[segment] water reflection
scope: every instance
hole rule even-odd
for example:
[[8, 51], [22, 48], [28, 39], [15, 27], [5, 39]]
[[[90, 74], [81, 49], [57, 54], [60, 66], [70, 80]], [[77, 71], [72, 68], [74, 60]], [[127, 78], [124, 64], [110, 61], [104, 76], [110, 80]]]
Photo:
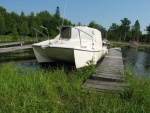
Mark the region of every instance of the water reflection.
[[36, 68], [36, 69], [39, 68], [39, 65], [36, 59], [32, 59], [34, 60], [29, 60], [21, 61], [17, 61], [17, 64], [21, 66], [27, 67]]
[[32, 60], [19, 61], [16, 63], [20, 66], [29, 67], [39, 69], [37, 68], [50, 69], [61, 69], [63, 67], [69, 71], [70, 69], [70, 71], [74, 69], [75, 69], [75, 65], [74, 64], [66, 63], [59, 63], [61, 62], [57, 63], [58, 62], [54, 63], [45, 63], [39, 64], [37, 60], [36, 59]]
[[140, 51], [136, 48], [122, 48], [123, 52], [123, 56], [125, 60], [124, 61], [124, 65], [125, 63], [126, 67], [133, 67], [128, 69], [131, 71], [136, 70], [139, 75], [150, 75], [150, 53], [145, 51]]

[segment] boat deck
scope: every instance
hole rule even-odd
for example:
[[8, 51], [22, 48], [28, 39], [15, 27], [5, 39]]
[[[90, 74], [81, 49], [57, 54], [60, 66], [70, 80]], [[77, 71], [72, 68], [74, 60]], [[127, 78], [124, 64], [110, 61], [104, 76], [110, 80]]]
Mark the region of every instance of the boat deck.
[[105, 57], [101, 64], [99, 66], [94, 74], [93, 74], [91, 79], [86, 80], [84, 84], [83, 85], [84, 88], [87, 88], [92, 89], [98, 91], [104, 91], [108, 92], [112, 91], [116, 92], [118, 91], [122, 91], [129, 87], [127, 84], [123, 83], [124, 79], [124, 67], [122, 59], [122, 55], [121, 48], [111, 48], [108, 53]]

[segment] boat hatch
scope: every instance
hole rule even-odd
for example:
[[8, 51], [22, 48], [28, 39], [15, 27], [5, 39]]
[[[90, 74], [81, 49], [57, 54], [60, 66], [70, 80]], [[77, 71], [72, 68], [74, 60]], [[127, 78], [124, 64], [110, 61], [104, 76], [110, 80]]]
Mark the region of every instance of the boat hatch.
[[61, 38], [64, 39], [65, 39], [69, 40], [71, 37], [71, 27], [62, 27], [61, 30]]

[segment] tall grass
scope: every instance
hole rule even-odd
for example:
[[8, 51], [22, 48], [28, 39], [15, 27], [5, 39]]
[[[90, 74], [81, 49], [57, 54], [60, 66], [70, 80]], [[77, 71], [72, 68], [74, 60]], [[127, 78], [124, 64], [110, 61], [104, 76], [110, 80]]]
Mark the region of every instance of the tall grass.
[[6, 35], [0, 35], [0, 42], [7, 42], [14, 41], [12, 36]]
[[0, 70], [0, 112], [4, 113], [15, 112], [22, 112], [24, 113], [29, 112], [33, 113], [36, 112], [41, 113], [46, 112], [63, 113], [67, 113], [71, 112], [80, 113], [121, 113], [139, 113], [144, 112], [146, 113], [150, 111], [149, 104], [150, 106], [150, 79], [145, 78], [141, 77], [135, 76], [131, 73], [125, 71], [126, 80], [131, 86], [131, 92], [130, 97], [126, 98], [121, 95], [126, 94], [126, 92], [118, 93], [107, 93], [97, 92], [90, 90], [86, 90], [81, 87], [83, 83], [93, 72], [95, 70], [93, 66], [86, 67], [82, 69], [78, 70], [74, 70], [67, 72], [65, 67], [52, 69], [50, 68], [46, 70], [41, 68], [37, 69], [27, 68], [19, 66], [15, 66], [14, 67], [15, 63], [9, 63], [1, 65]]

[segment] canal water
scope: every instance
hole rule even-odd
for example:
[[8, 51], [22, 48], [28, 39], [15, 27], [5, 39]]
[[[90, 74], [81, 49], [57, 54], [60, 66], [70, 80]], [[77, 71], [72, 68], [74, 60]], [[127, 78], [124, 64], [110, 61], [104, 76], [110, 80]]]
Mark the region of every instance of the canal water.
[[126, 69], [130, 71], [138, 74], [139, 75], [150, 76], [150, 51], [146, 50], [147, 49], [139, 50], [136, 48], [129, 48], [123, 47], [122, 49], [122, 53], [124, 64]]
[[[122, 50], [123, 61], [126, 69], [129, 71], [136, 73], [138, 73], [138, 75], [150, 76], [150, 51], [144, 50], [139, 50], [135, 48], [129, 48], [123, 47]], [[29, 60], [19, 61], [18, 64], [23, 66], [28, 67], [38, 68], [40, 67], [36, 59], [32, 60]]]

